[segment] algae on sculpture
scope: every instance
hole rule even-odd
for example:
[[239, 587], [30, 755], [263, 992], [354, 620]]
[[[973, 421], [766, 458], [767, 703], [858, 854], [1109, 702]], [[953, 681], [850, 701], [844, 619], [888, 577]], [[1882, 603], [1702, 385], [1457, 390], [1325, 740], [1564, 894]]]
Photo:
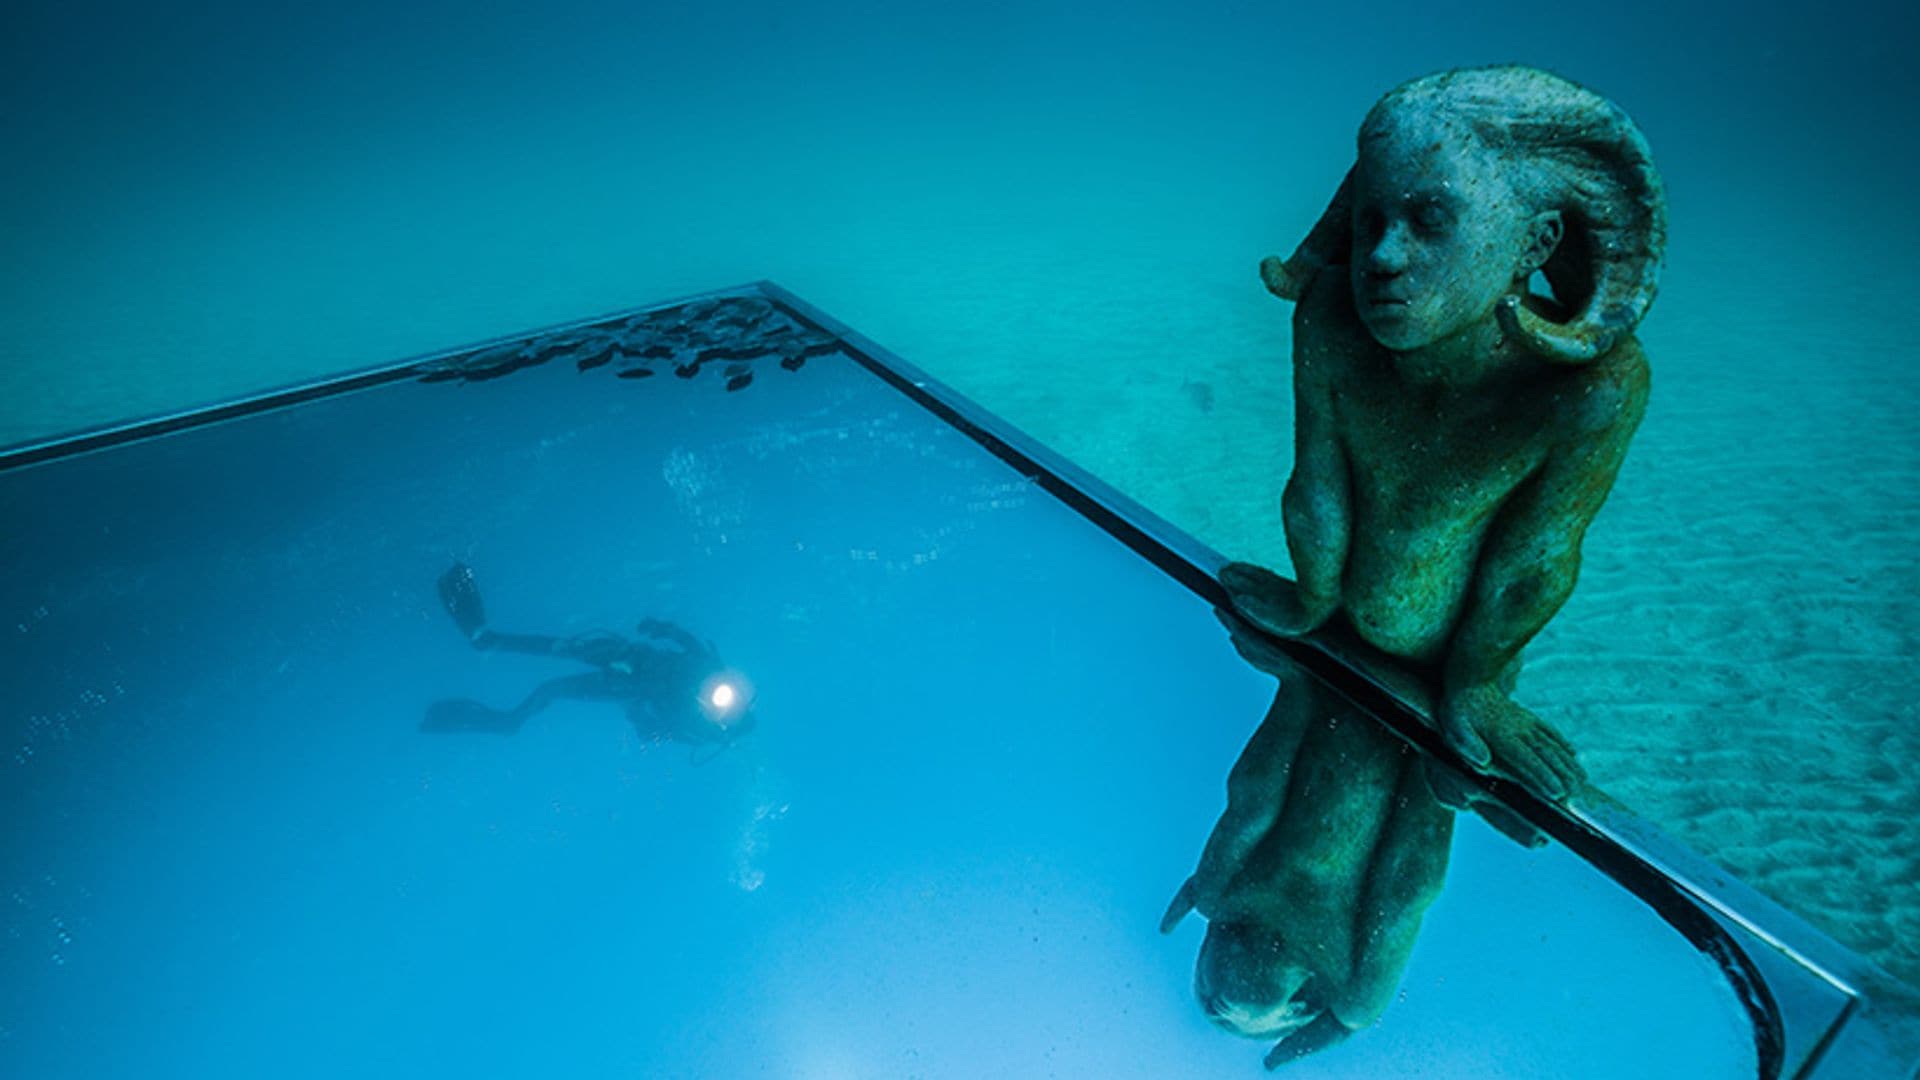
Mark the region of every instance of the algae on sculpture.
[[[1221, 575], [1241, 614], [1271, 633], [1301, 636], [1341, 614], [1361, 639], [1419, 672], [1435, 690], [1437, 720], [1449, 743], [1471, 763], [1507, 773], [1550, 798], [1568, 798], [1585, 779], [1570, 744], [1510, 697], [1522, 649], [1564, 603], [1575, 585], [1583, 536], [1611, 489], [1648, 399], [1648, 365], [1633, 332], [1653, 300], [1665, 242], [1665, 197], [1643, 136], [1621, 109], [1597, 94], [1536, 68], [1508, 66], [1450, 71], [1412, 81], [1390, 92], [1369, 112], [1360, 131], [1357, 161], [1319, 222], [1291, 258], [1262, 263], [1262, 277], [1275, 295], [1298, 302], [1294, 313], [1295, 461], [1281, 507], [1298, 590], [1277, 589], [1237, 564]], [[1552, 295], [1532, 294], [1527, 283], [1541, 270]]]
[[[1376, 104], [1361, 127], [1358, 159], [1324, 215], [1291, 258], [1261, 264], [1268, 289], [1294, 302], [1295, 463], [1281, 507], [1298, 586], [1262, 568], [1233, 563], [1220, 575], [1238, 613], [1259, 628], [1284, 638], [1309, 634], [1341, 615], [1353, 634], [1428, 686], [1441, 732], [1470, 764], [1507, 773], [1552, 799], [1570, 798], [1585, 780], [1571, 744], [1511, 698], [1521, 650], [1562, 605], [1575, 585], [1583, 536], [1610, 490], [1648, 399], [1647, 361], [1632, 333], [1653, 299], [1664, 243], [1664, 195], [1641, 134], [1616, 105], [1536, 68], [1498, 67], [1445, 72], [1402, 85]], [[1215, 1022], [1249, 1036], [1277, 1039], [1270, 1067], [1326, 1047], [1382, 1014], [1406, 967], [1422, 916], [1445, 878], [1453, 809], [1473, 804], [1478, 791], [1436, 762], [1426, 763], [1229, 618], [1242, 655], [1282, 678], [1279, 696], [1229, 777], [1229, 803], [1162, 928], [1194, 909], [1210, 921], [1195, 988]], [[1518, 839], [1525, 829], [1496, 804], [1479, 810]], [[1531, 295], [1528, 281], [1542, 270], [1552, 295]]]

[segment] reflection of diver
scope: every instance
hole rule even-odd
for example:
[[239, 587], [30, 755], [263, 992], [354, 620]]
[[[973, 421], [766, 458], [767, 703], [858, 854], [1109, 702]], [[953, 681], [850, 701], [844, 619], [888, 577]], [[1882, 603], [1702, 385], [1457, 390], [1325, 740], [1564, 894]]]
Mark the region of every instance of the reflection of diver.
[[560, 657], [592, 665], [595, 671], [555, 678], [539, 685], [515, 708], [500, 711], [466, 699], [434, 702], [420, 728], [427, 732], [473, 731], [512, 734], [529, 718], [561, 699], [622, 703], [641, 740], [650, 743], [672, 740], [710, 749], [702, 761], [725, 749], [755, 726], [752, 695], [741, 676], [725, 667], [713, 646], [672, 623], [649, 618], [637, 624], [638, 641], [603, 630], [570, 637], [500, 633], [487, 628], [482, 601], [471, 568], [457, 563], [439, 578], [439, 593], [448, 613], [476, 648]]

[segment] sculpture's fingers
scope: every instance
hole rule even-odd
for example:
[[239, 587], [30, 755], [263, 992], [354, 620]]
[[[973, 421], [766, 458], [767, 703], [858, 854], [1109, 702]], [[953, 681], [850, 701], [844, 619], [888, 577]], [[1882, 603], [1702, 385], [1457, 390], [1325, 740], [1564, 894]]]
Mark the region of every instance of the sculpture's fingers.
[[1261, 260], [1259, 271], [1263, 285], [1275, 296], [1284, 299], [1296, 299], [1298, 289], [1285, 267], [1285, 261], [1277, 256], [1269, 256]]
[[1254, 626], [1280, 637], [1296, 637], [1308, 631], [1310, 620], [1294, 583], [1263, 567], [1247, 563], [1230, 563], [1220, 571], [1219, 581], [1228, 594], [1230, 605]]
[[1256, 564], [1244, 562], [1233, 562], [1225, 565], [1220, 571], [1218, 577], [1223, 587], [1231, 593], [1242, 593], [1258, 595], [1274, 595], [1285, 591], [1291, 587], [1287, 580], [1268, 568]]
[[1277, 636], [1290, 637], [1299, 633], [1298, 621], [1288, 617], [1289, 613], [1273, 602], [1262, 597], [1246, 596], [1237, 599], [1236, 606], [1249, 623], [1267, 633]]
[[1216, 617], [1229, 632], [1236, 651], [1251, 664], [1260, 669], [1276, 675], [1283, 675], [1293, 669], [1294, 663], [1277, 645], [1255, 632], [1235, 614], [1224, 609], [1215, 609]]
[[1189, 877], [1174, 896], [1159, 923], [1159, 930], [1163, 935], [1172, 932], [1183, 919], [1194, 909], [1196, 886], [1194, 877]]

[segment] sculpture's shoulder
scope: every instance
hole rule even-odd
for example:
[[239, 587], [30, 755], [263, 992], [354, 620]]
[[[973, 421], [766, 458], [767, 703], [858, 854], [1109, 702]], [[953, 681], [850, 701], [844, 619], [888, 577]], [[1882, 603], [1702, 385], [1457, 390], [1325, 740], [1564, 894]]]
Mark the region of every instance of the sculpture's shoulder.
[[1579, 393], [1565, 396], [1568, 406], [1564, 421], [1573, 435], [1590, 436], [1613, 432], [1629, 433], [1636, 428], [1644, 415], [1651, 390], [1650, 364], [1638, 338], [1628, 334], [1603, 356], [1572, 371]]

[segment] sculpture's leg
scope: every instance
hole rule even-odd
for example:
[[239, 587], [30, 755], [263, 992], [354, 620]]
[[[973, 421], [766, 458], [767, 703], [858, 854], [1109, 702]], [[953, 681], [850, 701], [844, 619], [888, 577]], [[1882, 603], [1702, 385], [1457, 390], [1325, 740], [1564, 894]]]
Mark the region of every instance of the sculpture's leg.
[[1404, 749], [1405, 760], [1394, 797], [1396, 806], [1377, 843], [1356, 921], [1353, 977], [1332, 1008], [1350, 1028], [1371, 1025], [1393, 999], [1412, 951], [1424, 914], [1443, 887], [1449, 856], [1454, 817], [1431, 793], [1422, 761], [1412, 749]]
[[1240, 874], [1249, 855], [1285, 811], [1294, 764], [1304, 733], [1314, 714], [1316, 696], [1310, 677], [1298, 671], [1283, 675], [1269, 711], [1235, 763], [1228, 777], [1228, 804], [1207, 841], [1189, 889], [1182, 889], [1192, 904], [1210, 919], [1232, 918], [1234, 913], [1220, 909], [1233, 881]]

